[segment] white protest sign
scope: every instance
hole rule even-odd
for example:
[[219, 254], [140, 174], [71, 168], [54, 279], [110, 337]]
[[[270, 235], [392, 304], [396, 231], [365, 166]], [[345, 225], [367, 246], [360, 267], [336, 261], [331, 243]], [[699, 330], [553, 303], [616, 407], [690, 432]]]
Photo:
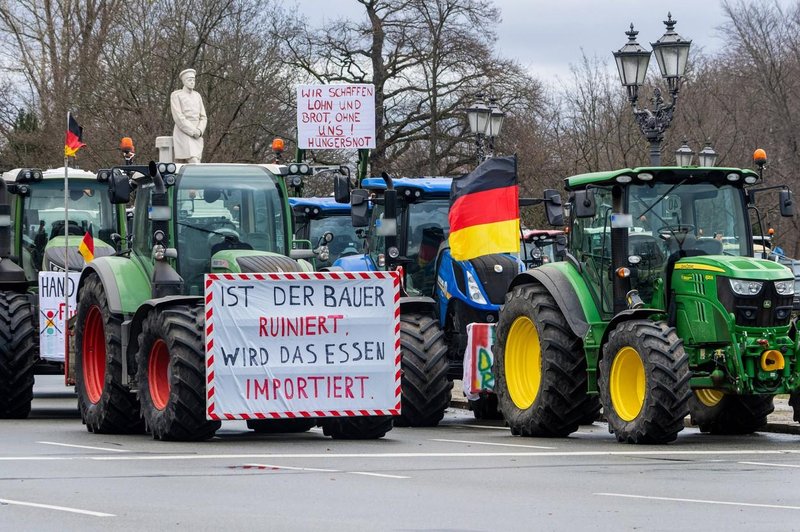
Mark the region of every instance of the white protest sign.
[[315, 273], [207, 274], [205, 278], [207, 419], [248, 419], [385, 415], [400, 415], [399, 277], [396, 272], [320, 272]]
[[303, 149], [368, 149], [375, 148], [375, 90], [372, 84], [297, 85], [297, 114], [298, 148]]
[[[64, 284], [65, 286], [65, 272], [47, 271], [39, 273], [38, 283], [39, 287], [39, 354], [42, 359], [57, 362], [64, 362], [65, 358], [65, 336], [64, 336], [66, 316]], [[76, 313], [76, 289], [80, 276], [80, 272], [70, 272], [68, 277], [69, 311], [69, 318]]]

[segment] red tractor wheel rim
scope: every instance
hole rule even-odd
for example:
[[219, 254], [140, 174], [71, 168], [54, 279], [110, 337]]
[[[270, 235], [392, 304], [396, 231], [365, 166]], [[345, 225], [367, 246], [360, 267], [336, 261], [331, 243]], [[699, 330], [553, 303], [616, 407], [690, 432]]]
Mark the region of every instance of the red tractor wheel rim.
[[155, 407], [159, 410], [163, 410], [166, 406], [168, 402], [170, 393], [169, 370], [169, 352], [166, 343], [159, 338], [153, 345], [151, 349], [148, 364], [148, 380], [151, 399]]
[[100, 308], [95, 305], [89, 309], [85, 324], [83, 341], [82, 358], [83, 375], [86, 393], [92, 405], [98, 403], [102, 395], [104, 386], [106, 365], [106, 346], [104, 330], [104, 322]]

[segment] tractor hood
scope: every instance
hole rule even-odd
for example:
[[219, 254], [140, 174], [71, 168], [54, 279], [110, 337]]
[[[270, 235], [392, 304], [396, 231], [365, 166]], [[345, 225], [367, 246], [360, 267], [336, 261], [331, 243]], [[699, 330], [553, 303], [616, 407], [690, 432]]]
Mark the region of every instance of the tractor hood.
[[794, 279], [792, 272], [789, 268], [779, 263], [771, 261], [746, 257], [716, 255], [681, 258], [675, 265], [674, 273], [713, 273], [727, 277], [739, 279], [776, 281]]
[[[65, 249], [69, 266], [68, 269], [74, 271], [81, 271], [86, 263], [84, 258], [79, 251], [79, 246], [84, 237], [75, 235], [69, 235], [69, 247], [66, 246], [66, 237], [62, 236], [57, 236], [47, 242], [45, 249], [42, 270], [47, 271], [63, 271], [65, 259]], [[94, 257], [113, 255], [115, 252], [114, 248], [102, 240], [94, 238]]]

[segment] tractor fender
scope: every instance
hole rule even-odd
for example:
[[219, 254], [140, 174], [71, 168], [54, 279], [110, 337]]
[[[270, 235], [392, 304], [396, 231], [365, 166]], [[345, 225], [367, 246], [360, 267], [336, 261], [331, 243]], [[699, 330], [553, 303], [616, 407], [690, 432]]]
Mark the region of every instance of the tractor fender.
[[173, 295], [144, 301], [138, 308], [131, 319], [123, 322], [122, 331], [122, 346], [128, 362], [128, 368], [134, 368], [133, 375], [135, 375], [135, 359], [138, 348], [138, 337], [142, 330], [142, 323], [149, 312], [168, 306], [179, 304], [193, 304], [199, 301], [203, 301], [203, 296]]
[[429, 314], [436, 319], [436, 303], [433, 298], [424, 296], [408, 296], [400, 298], [400, 309], [402, 314], [411, 313], [416, 313]]
[[641, 319], [646, 319], [655, 314], [665, 314], [666, 311], [656, 308], [641, 308], [639, 309], [629, 309], [621, 311], [612, 318], [606, 327], [602, 337], [601, 346], [598, 359], [602, 358], [602, 348], [605, 344], [611, 331], [612, 331], [620, 324], [627, 321]]
[[534, 283], [539, 283], [545, 287], [555, 300], [573, 333], [580, 338], [584, 338], [590, 328], [582, 305], [574, 287], [565, 274], [556, 269], [540, 267], [526, 271], [516, 276], [509, 287], [508, 292], [510, 292], [517, 286]]
[[[80, 289], [88, 276], [94, 274], [98, 275], [105, 291], [109, 309], [114, 314], [132, 314], [138, 307], [143, 299], [149, 296], [151, 292], [150, 282], [146, 275], [133, 261], [124, 257], [107, 256], [97, 258], [87, 264], [82, 271], [78, 284], [78, 298], [80, 294]], [[125, 282], [119, 282], [122, 278]]]

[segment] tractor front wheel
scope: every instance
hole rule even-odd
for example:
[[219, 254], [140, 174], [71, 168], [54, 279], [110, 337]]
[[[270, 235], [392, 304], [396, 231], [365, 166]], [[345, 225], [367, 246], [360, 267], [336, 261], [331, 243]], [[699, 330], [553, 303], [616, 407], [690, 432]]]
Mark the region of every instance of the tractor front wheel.
[[137, 362], [140, 404], [147, 428], [156, 440], [192, 441], [211, 439], [221, 424], [219, 421], [210, 421], [206, 419], [204, 321], [203, 305], [177, 305], [151, 311], [144, 320], [138, 340]]
[[726, 394], [712, 389], [695, 390], [689, 401], [689, 408], [692, 424], [698, 426], [702, 432], [727, 435], [748, 434], [755, 432], [765, 426], [767, 422], [767, 416], [774, 411], [773, 395], [761, 395], [739, 396]]
[[494, 369], [496, 377], [496, 390], [499, 408], [510, 427], [512, 434], [526, 436], [564, 437], [577, 430], [581, 421], [588, 416], [597, 414], [597, 400], [587, 395], [587, 367], [581, 340], [573, 333], [553, 296], [540, 284], [517, 286], [508, 296], [499, 316], [496, 342], [493, 349], [495, 354]]
[[610, 333], [600, 363], [599, 387], [605, 415], [608, 421], [610, 431], [622, 442], [641, 444], [659, 444], [673, 441], [684, 427], [683, 421], [688, 412], [687, 403], [690, 397], [688, 358], [674, 328], [670, 327], [665, 323], [646, 320], [632, 320], [620, 324]]
[[29, 415], [33, 396], [34, 374], [34, 366], [36, 362], [36, 333], [34, 325], [34, 312], [27, 294], [0, 291], [0, 419], [22, 419]]
[[143, 428], [135, 396], [122, 383], [122, 362], [121, 331], [122, 317], [110, 312], [104, 287], [98, 275], [90, 275], [80, 289], [77, 308], [75, 374], [79, 408], [83, 422], [90, 432], [116, 434], [141, 432]]

